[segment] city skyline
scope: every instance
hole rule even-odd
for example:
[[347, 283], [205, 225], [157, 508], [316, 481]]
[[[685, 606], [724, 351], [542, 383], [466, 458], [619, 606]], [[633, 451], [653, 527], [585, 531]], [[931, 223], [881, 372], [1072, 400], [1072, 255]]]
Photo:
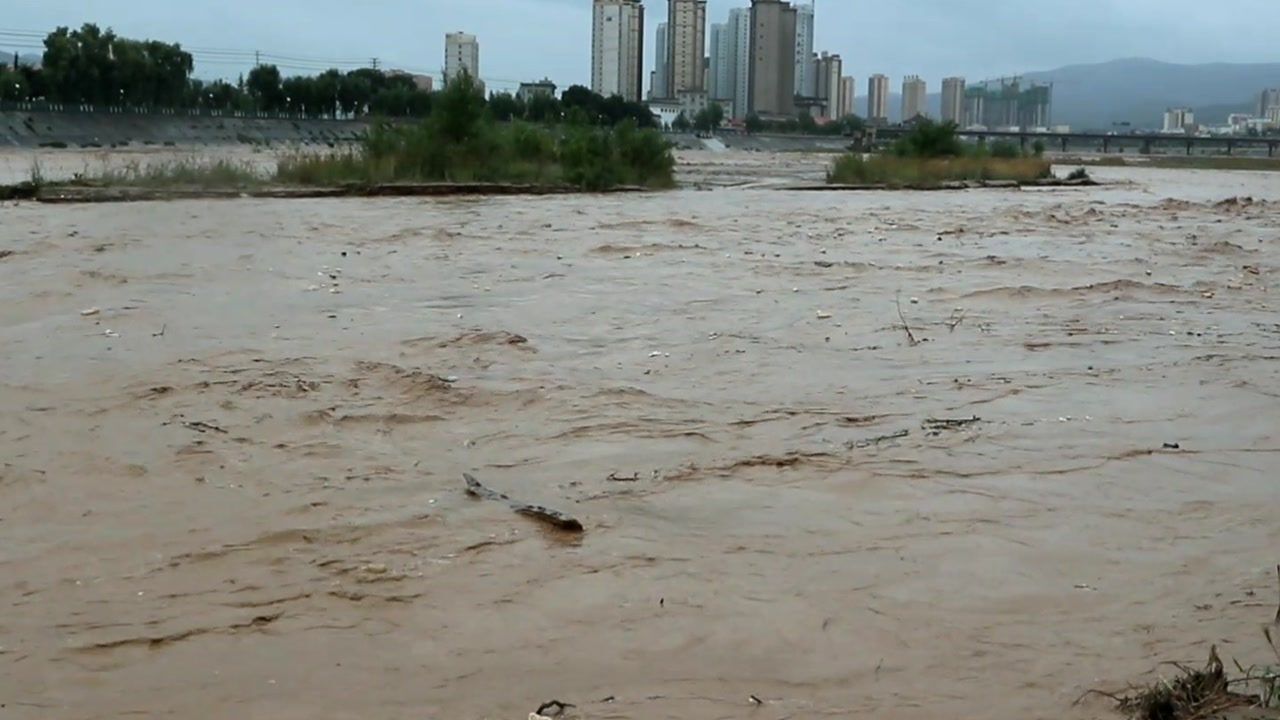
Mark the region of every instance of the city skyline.
[[[441, 75], [445, 33], [460, 31], [476, 35], [484, 49], [483, 77], [493, 89], [515, 90], [519, 82], [548, 76], [564, 87], [591, 83], [591, 42], [593, 5], [585, 0], [472, 0], [465, 4], [435, 3], [424, 9], [421, 2], [394, 0], [356, 6], [327, 0], [283, 0], [267, 5], [237, 0], [173, 3], [143, 0], [127, 4], [105, 0], [9, 0], [0, 30], [47, 32], [57, 26], [94, 22], [127, 36], [177, 41], [188, 47], [270, 52], [306, 60], [280, 64], [285, 75], [315, 73], [331, 63], [348, 70], [377, 56], [382, 66]], [[818, 7], [814, 47], [842, 55], [846, 73], [862, 78], [881, 72], [895, 79], [917, 73], [936, 89], [945, 76], [962, 76], [972, 81], [1069, 65], [1140, 56], [1175, 62], [1264, 62], [1274, 57], [1271, 28], [1280, 20], [1280, 5], [1269, 0], [1240, 0], [1235, 9], [1254, 18], [1243, 33], [1231, 21], [1232, 15], [1179, 0], [1097, 0], [1087, 3], [1092, 11], [1070, 13], [1048, 24], [1036, 8], [1013, 0], [991, 0], [980, 15], [939, 0], [922, 0], [907, 7], [895, 3], [856, 7], [851, 3], [825, 2]], [[232, 77], [247, 70], [253, 61], [196, 52], [198, 77]], [[666, 0], [647, 0], [646, 49], [652, 45], [652, 28], [666, 16]], [[39, 53], [39, 38], [0, 35], [0, 49]], [[747, 6], [747, 0], [708, 0], [708, 22], [723, 22], [731, 8]], [[918, 42], [902, 43], [895, 33], [866, 33], [866, 27], [909, 27]], [[1009, 42], [957, 44], [956, 38], [978, 37], [1008, 29]], [[645, 52], [644, 79], [653, 68], [652, 52]], [[368, 28], [370, 32], [352, 33], [352, 27]]]

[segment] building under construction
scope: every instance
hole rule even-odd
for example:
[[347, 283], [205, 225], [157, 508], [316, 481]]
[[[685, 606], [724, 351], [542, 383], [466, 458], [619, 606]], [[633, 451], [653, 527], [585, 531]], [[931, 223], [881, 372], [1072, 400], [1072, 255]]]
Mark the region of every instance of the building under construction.
[[966, 89], [964, 107], [964, 127], [982, 126], [990, 129], [1003, 128], [1031, 129], [1050, 126], [1052, 111], [1052, 85], [1032, 84], [1024, 88], [1022, 78], [1014, 77], [986, 81]]

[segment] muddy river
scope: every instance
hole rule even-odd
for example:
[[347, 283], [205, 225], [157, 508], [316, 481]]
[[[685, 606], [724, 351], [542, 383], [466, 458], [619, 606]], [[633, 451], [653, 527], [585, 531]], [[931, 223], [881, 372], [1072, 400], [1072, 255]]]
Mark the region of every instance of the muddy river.
[[[143, 717], [267, 719], [519, 718], [555, 698], [586, 718], [1108, 718], [1111, 702], [1084, 693], [1150, 677], [1164, 660], [1202, 661], [1211, 645], [1245, 665], [1271, 658], [1259, 628], [1274, 615], [1280, 526], [1280, 296], [1280, 174], [1098, 169], [1107, 186], [1081, 190], [823, 194], [775, 190], [770, 183], [822, 176], [822, 157], [684, 154], [686, 189], [664, 194], [531, 198], [185, 202], [0, 208], [0, 717], [22, 720]], [[464, 471], [498, 491], [574, 515], [586, 528], [580, 536], [555, 532], [499, 503], [465, 495]]]

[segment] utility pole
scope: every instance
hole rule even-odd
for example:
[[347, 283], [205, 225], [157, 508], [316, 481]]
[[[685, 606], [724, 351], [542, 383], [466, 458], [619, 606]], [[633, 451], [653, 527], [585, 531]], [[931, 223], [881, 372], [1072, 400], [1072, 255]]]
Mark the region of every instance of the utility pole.
[[260, 51], [255, 50], [255, 66], [261, 66], [261, 55]]
[[379, 71], [379, 59], [375, 57], [371, 59], [371, 66], [374, 71]]

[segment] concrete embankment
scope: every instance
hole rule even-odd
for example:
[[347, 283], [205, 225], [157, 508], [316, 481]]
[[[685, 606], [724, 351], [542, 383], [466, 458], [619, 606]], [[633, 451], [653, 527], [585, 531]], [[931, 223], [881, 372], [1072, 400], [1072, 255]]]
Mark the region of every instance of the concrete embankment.
[[369, 126], [363, 121], [349, 121], [139, 114], [98, 112], [92, 113], [0, 110], [0, 147], [35, 148], [100, 148], [245, 144], [253, 145], [276, 144], [334, 145], [360, 139]]

